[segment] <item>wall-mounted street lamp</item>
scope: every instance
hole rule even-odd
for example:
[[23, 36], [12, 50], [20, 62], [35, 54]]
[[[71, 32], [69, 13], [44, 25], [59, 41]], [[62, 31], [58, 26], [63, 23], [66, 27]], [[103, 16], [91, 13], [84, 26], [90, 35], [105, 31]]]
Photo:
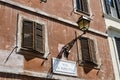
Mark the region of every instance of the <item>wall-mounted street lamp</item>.
[[91, 19], [84, 16], [81, 16], [78, 21], [77, 23], [79, 28], [81, 29], [79, 30], [83, 30], [81, 31], [85, 32], [89, 29], [90, 25], [90, 23]]
[[40, 1], [46, 3], [48, 1], [46, 0], [42, 0]]
[[64, 53], [64, 55], [67, 59], [68, 58], [69, 52], [71, 48], [72, 48], [74, 44], [77, 40], [78, 39], [80, 39], [81, 38], [83, 34], [85, 34], [88, 29], [89, 29], [91, 19], [84, 16], [81, 16], [77, 22], [79, 29], [83, 31], [83, 33], [81, 35], [77, 36], [75, 31], [75, 39], [74, 39], [64, 46], [61, 50], [59, 55], [57, 56], [60, 57], [62, 56], [62, 53]]

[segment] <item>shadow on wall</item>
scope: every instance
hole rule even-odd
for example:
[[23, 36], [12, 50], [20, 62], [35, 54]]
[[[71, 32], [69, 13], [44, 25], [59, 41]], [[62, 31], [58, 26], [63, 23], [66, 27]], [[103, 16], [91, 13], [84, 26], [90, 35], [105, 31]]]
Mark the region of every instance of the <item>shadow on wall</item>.
[[37, 77], [27, 76], [18, 74], [6, 73], [0, 73], [0, 80], [8, 80], [6, 79], [13, 80], [19, 80], [17, 79], [22, 80], [53, 80], [55, 79], [50, 79]]
[[21, 49], [18, 53], [19, 54], [23, 55], [26, 61], [27, 60], [28, 61], [35, 58], [41, 58], [42, 59], [44, 54], [42, 54], [36, 51], [33, 51]]
[[[87, 64], [88, 65], [84, 65], [83, 68], [85, 74], [88, 74], [92, 69], [93, 71], [94, 66]], [[88, 68], [88, 66], [89, 66], [89, 67]]]

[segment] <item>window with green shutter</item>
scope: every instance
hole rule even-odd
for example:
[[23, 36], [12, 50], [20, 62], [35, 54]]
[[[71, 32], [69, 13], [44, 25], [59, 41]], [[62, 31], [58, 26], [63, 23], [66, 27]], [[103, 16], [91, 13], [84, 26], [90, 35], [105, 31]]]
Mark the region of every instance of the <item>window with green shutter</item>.
[[45, 48], [44, 41], [44, 27], [40, 24], [32, 21], [24, 20], [23, 21], [23, 26], [22, 30], [23, 28], [22, 33], [22, 48], [24, 48], [31, 51], [34, 51], [44, 54], [45, 50], [44, 46]]
[[84, 64], [82, 65], [87, 64], [94, 66], [97, 66], [98, 65], [97, 62], [96, 56], [95, 45], [93, 40], [85, 37], [81, 37], [83, 38], [80, 38], [81, 49], [82, 55], [82, 60], [81, 64]]
[[76, 0], [76, 10], [79, 12], [81, 12], [89, 14], [88, 4], [88, 0]]

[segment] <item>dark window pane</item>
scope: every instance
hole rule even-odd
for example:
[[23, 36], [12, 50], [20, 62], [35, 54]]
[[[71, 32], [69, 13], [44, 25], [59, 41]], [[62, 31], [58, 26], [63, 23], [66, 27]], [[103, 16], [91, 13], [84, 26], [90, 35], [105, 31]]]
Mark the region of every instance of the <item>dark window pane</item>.
[[82, 9], [81, 0], [76, 0], [77, 9], [78, 11], [82, 11]]
[[109, 0], [110, 6], [113, 7], [114, 7], [113, 0]]
[[76, 0], [77, 10], [77, 11], [81, 11], [87, 13], [89, 13], [88, 7], [88, 3], [87, 0]]
[[115, 40], [118, 53], [119, 61], [120, 59], [120, 38], [115, 37]]
[[120, 18], [120, 0], [115, 0], [116, 8], [117, 8], [118, 18]]
[[104, 0], [106, 11], [107, 14], [111, 14], [111, 12], [109, 0]]

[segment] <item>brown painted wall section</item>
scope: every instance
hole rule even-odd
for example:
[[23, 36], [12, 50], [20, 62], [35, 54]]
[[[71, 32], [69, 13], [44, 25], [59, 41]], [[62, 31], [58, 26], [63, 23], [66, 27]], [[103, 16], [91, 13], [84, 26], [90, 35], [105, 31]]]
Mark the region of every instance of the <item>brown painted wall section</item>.
[[[42, 58], [35, 57], [28, 55], [27, 57], [31, 58], [28, 61], [25, 56], [24, 63], [24, 70], [34, 71], [35, 72], [39, 72], [50, 73], [51, 67], [52, 67], [51, 63], [52, 57], [57, 57], [58, 53], [59, 55], [58, 46], [60, 44], [64, 44], [64, 45], [71, 41], [75, 36], [75, 31], [77, 32], [77, 36], [78, 35], [82, 34], [82, 32], [74, 28], [74, 26], [73, 26], [59, 22], [49, 18], [33, 13], [14, 7], [3, 3], [0, 3], [0, 46], [0, 50], [11, 51], [16, 44], [16, 39], [17, 21], [17, 14], [23, 15], [28, 17], [32, 19], [37, 19], [41, 21], [41, 20], [47, 23], [48, 37], [48, 42], [50, 54], [48, 57], [48, 60], [40, 59]], [[100, 56], [102, 65], [101, 66], [100, 70], [85, 68], [77, 65], [78, 74], [78, 78], [82, 79], [91, 80], [114, 80], [114, 76], [112, 66], [110, 54], [108, 44], [107, 38], [94, 34], [88, 33], [83, 36], [93, 37], [96, 40], [97, 44], [98, 51]], [[48, 0], [48, 2], [46, 3], [40, 3], [40, 0], [12, 0], [20, 3], [24, 5], [27, 5], [36, 8], [38, 8], [44, 11], [57, 16], [62, 17], [69, 20], [76, 22], [78, 18], [80, 15], [73, 12], [73, 0], [64, 0], [64, 3], [63, 0]], [[100, 0], [91, 0], [90, 2], [91, 10], [94, 16], [94, 18], [92, 22], [91, 23], [91, 27], [100, 31], [104, 32], [106, 31], [105, 28], [104, 20], [102, 17], [102, 11], [100, 3]], [[71, 51], [68, 59], [70, 60], [77, 61], [77, 55], [76, 46], [74, 45]], [[0, 76], [1, 77], [3, 77], [2, 80], [4, 77], [4, 76]], [[22, 80], [25, 80], [21, 78], [19, 78]], [[6, 78], [6, 79], [10, 80], [7, 78]], [[70, 5], [65, 5], [68, 4]], [[27, 78], [30, 80], [28, 77]]]
[[[75, 6], [74, 4], [75, 0], [63, 0], [65, 1], [61, 0], [55, 0], [57, 1], [53, 0], [47, 0], [47, 1], [45, 4], [44, 2], [40, 3], [42, 1], [40, 0], [34, 0], [36, 1], [32, 0], [11, 0], [17, 2], [18, 2], [24, 5], [30, 6], [31, 7], [36, 8], [51, 14], [62, 17], [66, 19], [70, 20], [74, 22], [77, 22], [78, 18], [82, 15], [83, 15], [85, 14], [75, 12], [74, 9], [75, 11], [74, 6]], [[91, 16], [94, 18], [92, 22], [91, 23], [91, 27], [100, 31], [105, 32], [106, 32], [106, 29], [104, 23], [105, 25], [104, 20], [105, 19], [101, 16], [103, 15], [101, 4], [101, 0], [96, 0], [98, 1], [93, 0], [89, 0], [90, 4], [89, 2], [90, 10], [89, 8], [90, 14], [89, 18]]]

